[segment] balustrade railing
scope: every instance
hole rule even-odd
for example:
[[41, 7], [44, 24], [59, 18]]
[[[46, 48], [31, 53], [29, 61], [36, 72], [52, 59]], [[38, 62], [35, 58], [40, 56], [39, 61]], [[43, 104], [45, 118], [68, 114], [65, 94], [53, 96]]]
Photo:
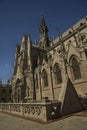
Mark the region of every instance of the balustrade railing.
[[60, 113], [60, 107], [61, 103], [57, 101], [52, 101], [54, 102], [49, 101], [47, 102], [39, 102], [23, 103], [0, 103], [0, 112], [3, 112], [11, 114], [18, 115], [22, 117], [27, 117], [32, 118], [37, 120], [46, 121], [53, 119], [58, 118]]

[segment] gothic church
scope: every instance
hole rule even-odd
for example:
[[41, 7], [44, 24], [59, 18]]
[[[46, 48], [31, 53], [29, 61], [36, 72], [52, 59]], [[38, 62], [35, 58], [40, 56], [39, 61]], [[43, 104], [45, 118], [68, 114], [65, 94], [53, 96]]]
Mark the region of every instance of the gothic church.
[[[63, 88], [64, 85], [69, 86], [71, 83], [73, 87], [74, 88], [78, 96], [78, 97], [82, 97], [86, 95], [87, 93], [87, 17], [85, 17], [78, 22], [73, 26], [70, 28], [65, 32], [55, 39], [50, 39], [48, 35], [48, 28], [45, 22], [44, 17], [41, 18], [40, 29], [40, 39], [34, 45], [29, 35], [23, 35], [21, 45], [17, 45], [16, 48], [14, 70], [12, 77], [12, 102], [16, 102], [14, 103], [21, 102], [39, 101], [46, 100], [61, 100], [61, 92], [64, 96], [64, 92], [63, 90], [67, 87]], [[68, 94], [68, 98], [74, 94], [68, 93]], [[62, 98], [63, 101], [63, 96]]]

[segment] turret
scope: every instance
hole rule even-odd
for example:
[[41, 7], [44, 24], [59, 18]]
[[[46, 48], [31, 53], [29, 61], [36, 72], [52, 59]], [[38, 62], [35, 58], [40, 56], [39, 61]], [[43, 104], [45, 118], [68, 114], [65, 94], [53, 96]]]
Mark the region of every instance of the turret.
[[41, 17], [40, 30], [41, 36], [44, 35], [46, 35], [44, 36], [48, 35], [48, 27], [47, 27], [43, 16]]
[[40, 43], [43, 48], [43, 49], [47, 49], [48, 46], [49, 48], [49, 44], [48, 31], [48, 27], [47, 27], [43, 16], [41, 17], [40, 30]]
[[27, 37], [28, 36], [24, 35], [22, 37], [22, 43], [27, 42]]

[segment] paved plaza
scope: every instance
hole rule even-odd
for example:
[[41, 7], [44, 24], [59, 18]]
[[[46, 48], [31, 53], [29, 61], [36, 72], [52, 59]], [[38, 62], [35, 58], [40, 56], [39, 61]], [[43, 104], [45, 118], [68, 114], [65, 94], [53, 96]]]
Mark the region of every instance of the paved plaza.
[[75, 116], [75, 115], [64, 119], [53, 122], [46, 124], [44, 124], [28, 120], [24, 119], [9, 115], [1, 113], [0, 114], [0, 130], [87, 130], [87, 116], [78, 116], [80, 115]]

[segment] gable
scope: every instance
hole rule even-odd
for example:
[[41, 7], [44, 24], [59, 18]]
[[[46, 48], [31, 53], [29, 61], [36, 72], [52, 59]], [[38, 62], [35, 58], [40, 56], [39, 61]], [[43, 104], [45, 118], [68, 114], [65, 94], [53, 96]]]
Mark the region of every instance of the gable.
[[67, 53], [67, 61], [69, 62], [70, 57], [73, 55], [75, 55], [80, 59], [81, 56], [80, 55], [79, 51], [76, 47], [71, 44], [70, 43]]

